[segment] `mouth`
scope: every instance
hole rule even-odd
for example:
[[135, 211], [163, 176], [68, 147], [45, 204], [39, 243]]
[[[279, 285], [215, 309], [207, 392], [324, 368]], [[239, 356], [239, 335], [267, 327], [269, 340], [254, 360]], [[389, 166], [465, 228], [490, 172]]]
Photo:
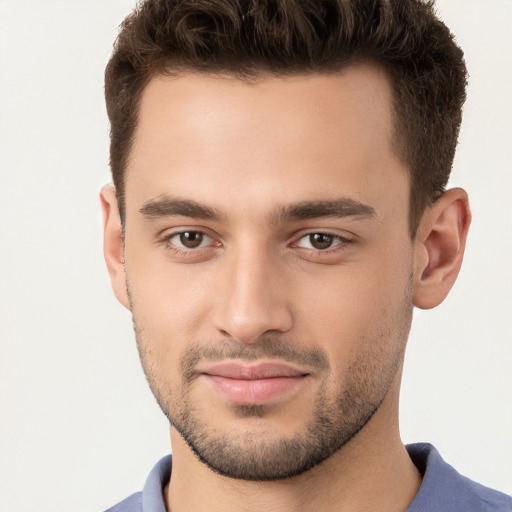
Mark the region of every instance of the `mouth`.
[[274, 362], [261, 362], [248, 364], [239, 362], [226, 362], [207, 367], [200, 372], [211, 388], [215, 392], [225, 399], [233, 403], [251, 405], [260, 405], [289, 397], [300, 389], [309, 377], [309, 373], [286, 363]]

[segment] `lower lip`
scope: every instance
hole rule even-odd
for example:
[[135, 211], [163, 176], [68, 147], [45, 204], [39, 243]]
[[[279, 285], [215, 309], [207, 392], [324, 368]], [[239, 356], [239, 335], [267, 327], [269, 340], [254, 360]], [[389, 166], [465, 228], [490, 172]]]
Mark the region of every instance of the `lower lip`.
[[284, 396], [288, 396], [299, 389], [306, 379], [306, 375], [295, 376], [291, 377], [278, 377], [249, 380], [235, 379], [212, 375], [204, 375], [212, 388], [222, 396], [232, 402], [241, 404], [252, 405], [260, 405], [275, 400]]

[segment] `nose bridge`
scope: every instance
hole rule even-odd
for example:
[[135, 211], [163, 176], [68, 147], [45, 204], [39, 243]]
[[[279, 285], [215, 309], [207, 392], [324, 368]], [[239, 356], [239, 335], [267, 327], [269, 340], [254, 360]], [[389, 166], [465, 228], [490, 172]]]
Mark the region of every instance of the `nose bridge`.
[[263, 245], [248, 242], [241, 243], [226, 257], [225, 268], [222, 276], [223, 282], [220, 287], [222, 295], [219, 299], [217, 315], [217, 328], [242, 343], [255, 343], [265, 332], [286, 332], [291, 326], [291, 315], [285, 296], [282, 292], [279, 281], [279, 261]]

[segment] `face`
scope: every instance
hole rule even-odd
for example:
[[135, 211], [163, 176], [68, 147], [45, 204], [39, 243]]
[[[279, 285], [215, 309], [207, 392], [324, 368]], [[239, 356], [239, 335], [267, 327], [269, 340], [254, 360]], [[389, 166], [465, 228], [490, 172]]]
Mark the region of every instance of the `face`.
[[138, 127], [126, 176], [125, 272], [141, 360], [153, 393], [173, 426], [200, 460], [219, 473], [236, 478], [259, 480], [279, 479], [304, 472], [339, 451], [351, 438], [355, 440], [368, 422], [376, 422], [381, 409], [395, 403], [402, 359], [411, 320], [413, 248], [408, 232], [409, 179], [406, 168], [392, 150], [391, 88], [384, 72], [372, 67], [359, 65], [337, 74], [279, 78], [263, 77], [250, 84], [231, 78], [193, 74], [153, 79], [143, 93]]

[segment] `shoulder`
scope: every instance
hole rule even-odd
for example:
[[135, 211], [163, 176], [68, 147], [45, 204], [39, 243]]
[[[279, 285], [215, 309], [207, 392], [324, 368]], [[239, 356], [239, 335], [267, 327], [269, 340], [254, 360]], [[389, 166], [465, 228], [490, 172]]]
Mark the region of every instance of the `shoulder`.
[[458, 473], [454, 468], [444, 461], [439, 453], [432, 445], [425, 443], [420, 443], [406, 446], [410, 457], [423, 475], [423, 482], [417, 495], [407, 512], [512, 512], [512, 498], [500, 492], [481, 485]]
[[142, 492], [137, 492], [110, 508], [104, 512], [142, 512]]

